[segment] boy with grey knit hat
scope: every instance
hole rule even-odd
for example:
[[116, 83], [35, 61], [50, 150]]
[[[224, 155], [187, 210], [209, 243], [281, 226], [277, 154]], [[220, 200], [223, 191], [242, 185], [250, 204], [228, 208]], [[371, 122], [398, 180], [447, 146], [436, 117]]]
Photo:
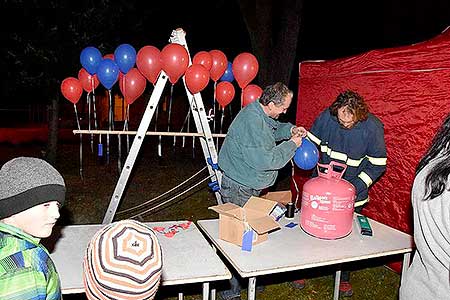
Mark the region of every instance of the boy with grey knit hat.
[[0, 299], [4, 300], [11, 299], [36, 299], [61, 300], [61, 292], [59, 276], [46, 248], [40, 244], [40, 239], [50, 236], [53, 228], [60, 215], [58, 210], [65, 200], [65, 185], [63, 177], [56, 169], [42, 159], [27, 157], [18, 157], [7, 162], [0, 168]]

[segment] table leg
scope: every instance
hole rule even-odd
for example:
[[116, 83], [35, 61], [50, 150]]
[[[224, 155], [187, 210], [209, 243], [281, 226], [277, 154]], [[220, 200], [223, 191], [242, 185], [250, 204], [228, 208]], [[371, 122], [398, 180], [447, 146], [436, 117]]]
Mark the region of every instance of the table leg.
[[179, 292], [181, 293], [178, 293], [178, 300], [183, 300], [183, 293]]
[[256, 281], [256, 277], [251, 277], [249, 278], [248, 291], [248, 300], [255, 300], [255, 295]]
[[410, 259], [411, 253], [409, 252], [404, 254], [402, 267], [401, 278], [401, 284], [403, 280], [403, 275], [407, 270], [410, 264]]
[[216, 289], [211, 289], [211, 300], [216, 300]]
[[209, 282], [204, 282], [203, 285], [203, 300], [208, 300], [209, 296]]
[[339, 298], [339, 289], [341, 273], [341, 270], [337, 270], [335, 276], [334, 293], [333, 298], [334, 300], [338, 300]]

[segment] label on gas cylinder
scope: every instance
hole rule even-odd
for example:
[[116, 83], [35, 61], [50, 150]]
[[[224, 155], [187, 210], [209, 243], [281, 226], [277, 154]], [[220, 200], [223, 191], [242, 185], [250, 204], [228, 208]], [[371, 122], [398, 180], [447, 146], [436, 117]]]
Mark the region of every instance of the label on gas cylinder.
[[316, 223], [309, 220], [307, 220], [306, 219], [305, 224], [311, 228], [320, 229], [321, 229], [321, 226], [320, 226]]
[[353, 200], [348, 198], [349, 197], [341, 198], [343, 197], [338, 197], [334, 196], [333, 199], [332, 204], [333, 202], [333, 211], [345, 211], [352, 207], [353, 205]]
[[323, 227], [324, 230], [327, 231], [336, 231], [336, 225], [334, 224], [325, 224]]
[[318, 216], [314, 214], [311, 215], [311, 220], [314, 221], [324, 223], [328, 222], [327, 221], [325, 218]]

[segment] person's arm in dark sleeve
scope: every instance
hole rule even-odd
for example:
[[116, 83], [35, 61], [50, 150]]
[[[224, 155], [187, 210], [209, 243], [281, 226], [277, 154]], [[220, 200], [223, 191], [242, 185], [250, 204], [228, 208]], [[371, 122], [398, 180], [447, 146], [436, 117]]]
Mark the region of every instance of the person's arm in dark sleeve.
[[326, 110], [321, 113], [315, 120], [313, 124], [307, 134], [308, 140], [312, 141], [318, 148], [320, 152], [320, 148], [322, 135], [323, 130], [326, 130], [326, 125], [330, 116], [328, 111]]
[[367, 154], [365, 158], [367, 160], [366, 167], [353, 179], [351, 183], [355, 186], [357, 195], [366, 190], [384, 173], [386, 169], [387, 159], [387, 155], [384, 137], [384, 126], [379, 122], [369, 133], [371, 138], [369, 141]]

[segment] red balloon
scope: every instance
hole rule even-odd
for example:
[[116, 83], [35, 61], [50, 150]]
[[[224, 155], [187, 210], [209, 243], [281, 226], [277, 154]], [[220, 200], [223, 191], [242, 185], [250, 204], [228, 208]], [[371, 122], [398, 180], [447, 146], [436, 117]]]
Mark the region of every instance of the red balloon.
[[210, 75], [212, 80], [215, 82], [224, 74], [228, 66], [228, 63], [226, 55], [221, 51], [219, 50], [211, 50], [209, 52], [212, 58], [212, 66], [210, 70]]
[[103, 59], [110, 59], [114, 61], [114, 54], [110, 53], [111, 54], [107, 54], [103, 56]]
[[234, 60], [232, 64], [232, 68], [233, 74], [238, 84], [241, 89], [245, 88], [256, 76], [260, 67], [256, 58], [253, 54], [244, 52], [238, 55]]
[[206, 51], [201, 51], [197, 53], [196, 53], [193, 58], [193, 64], [198, 64], [203, 65], [209, 72], [212, 66], [212, 59], [211, 54]]
[[217, 84], [216, 89], [216, 93], [215, 97], [221, 106], [224, 108], [233, 100], [235, 94], [235, 90], [234, 85], [227, 81], [222, 81]]
[[74, 104], [76, 104], [79, 100], [82, 94], [83, 90], [82, 86], [80, 82], [77, 78], [71, 77], [67, 77], [69, 78], [64, 79], [61, 84], [61, 91], [64, 97]]
[[209, 81], [209, 74], [208, 70], [202, 65], [200, 64], [193, 64], [187, 68], [185, 75], [185, 79], [186, 85], [191, 93], [194, 94], [198, 93], [204, 89], [207, 85]]
[[261, 97], [263, 91], [259, 86], [254, 84], [249, 84], [251, 85], [247, 85], [243, 90], [242, 105], [244, 107], [250, 103], [254, 102], [256, 100]]
[[82, 67], [78, 73], [78, 78], [84, 90], [89, 93], [90, 92], [94, 89], [98, 87], [99, 83], [99, 81], [97, 75], [91, 75], [83, 68]]
[[145, 77], [141, 74], [137, 68], [132, 68], [127, 74], [123, 75], [122, 79], [119, 82], [119, 86], [122, 93], [127, 104], [132, 104], [136, 99], [142, 95], [145, 89], [146, 85], [146, 81]]
[[173, 43], [164, 47], [161, 53], [161, 60], [162, 68], [169, 77], [169, 81], [174, 85], [182, 75], [186, 72], [189, 62], [189, 56], [187, 50], [179, 44]]
[[136, 58], [136, 63], [137, 67], [142, 74], [146, 77], [148, 81], [155, 85], [157, 79], [160, 73], [161, 69], [161, 53], [159, 49], [153, 46], [143, 46], [138, 52]]

